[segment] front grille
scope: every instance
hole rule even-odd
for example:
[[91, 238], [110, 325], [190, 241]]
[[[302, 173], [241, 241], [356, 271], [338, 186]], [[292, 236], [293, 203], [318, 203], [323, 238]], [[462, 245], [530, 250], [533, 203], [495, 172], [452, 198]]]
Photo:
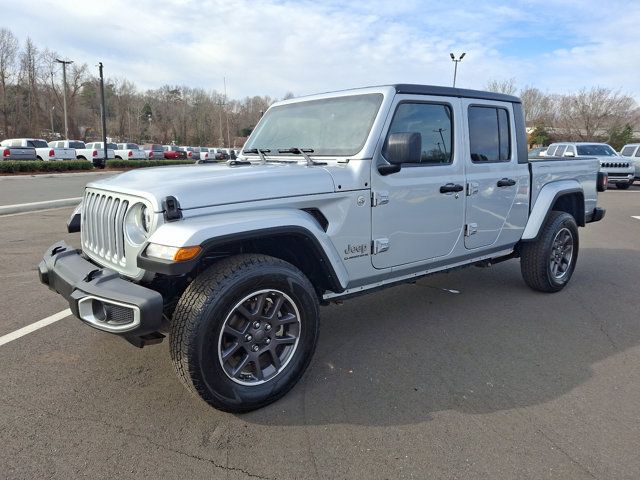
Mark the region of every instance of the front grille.
[[126, 263], [124, 237], [124, 220], [129, 205], [129, 201], [112, 194], [106, 194], [88, 191], [85, 195], [81, 217], [82, 222], [81, 229], [83, 250], [87, 250], [110, 263], [124, 266]]
[[626, 162], [606, 162], [602, 164], [603, 169], [604, 168], [628, 168], [630, 163]]

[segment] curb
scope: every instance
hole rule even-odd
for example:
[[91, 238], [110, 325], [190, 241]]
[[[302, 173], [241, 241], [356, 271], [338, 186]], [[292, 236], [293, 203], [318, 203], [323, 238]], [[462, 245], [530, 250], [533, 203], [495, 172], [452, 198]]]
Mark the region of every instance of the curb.
[[83, 197], [73, 197], [75, 198], [70, 198], [44, 201], [28, 203], [9, 205], [0, 206], [0, 216], [18, 213], [33, 212], [48, 209], [79, 205]]

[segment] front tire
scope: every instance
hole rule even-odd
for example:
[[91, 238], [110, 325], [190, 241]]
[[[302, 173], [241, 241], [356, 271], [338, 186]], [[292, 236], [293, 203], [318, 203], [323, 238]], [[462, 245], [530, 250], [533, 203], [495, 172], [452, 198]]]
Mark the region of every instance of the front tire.
[[538, 291], [550, 293], [557, 292], [563, 289], [569, 281], [574, 271], [578, 256], [579, 246], [578, 228], [574, 217], [567, 213], [559, 211], [552, 211], [542, 228], [537, 240], [523, 243], [521, 249], [521, 273], [526, 284], [531, 288]]
[[304, 373], [312, 357], [317, 342], [319, 326], [319, 309], [317, 295], [309, 280], [294, 266], [282, 260], [264, 255], [246, 254], [228, 258], [213, 265], [196, 277], [180, 298], [172, 319], [170, 334], [171, 357], [178, 376], [188, 389], [216, 408], [235, 413], [250, 411], [272, 403], [291, 389]]
[[633, 181], [629, 182], [620, 182], [616, 183], [616, 187], [619, 189], [621, 189], [626, 190], [630, 188], [633, 183]]

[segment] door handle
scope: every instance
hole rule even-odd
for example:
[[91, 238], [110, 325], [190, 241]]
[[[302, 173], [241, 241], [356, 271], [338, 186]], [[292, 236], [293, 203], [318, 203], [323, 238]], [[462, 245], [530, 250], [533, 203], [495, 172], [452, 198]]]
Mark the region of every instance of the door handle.
[[503, 178], [497, 182], [497, 186], [500, 187], [514, 186], [516, 183], [516, 181], [512, 179], [507, 178]]
[[439, 191], [444, 194], [449, 193], [455, 193], [460, 192], [464, 190], [464, 188], [462, 185], [450, 183], [447, 183], [447, 184], [440, 187]]

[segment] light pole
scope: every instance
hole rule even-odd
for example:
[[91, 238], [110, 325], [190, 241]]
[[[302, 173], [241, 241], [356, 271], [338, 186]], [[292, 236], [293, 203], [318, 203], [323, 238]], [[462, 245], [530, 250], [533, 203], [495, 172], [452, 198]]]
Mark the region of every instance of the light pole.
[[64, 119], [65, 135], [65, 139], [68, 139], [68, 128], [67, 105], [67, 93], [66, 70], [66, 66], [73, 63], [73, 61], [57, 59], [55, 61], [62, 64], [63, 74], [63, 101]]
[[455, 65], [454, 70], [453, 85], [454, 89], [456, 85], [457, 69], [458, 63], [462, 61], [462, 60], [466, 54], [464, 51], [457, 60], [455, 56], [453, 53], [450, 53], [451, 60], [453, 61]]
[[55, 109], [55, 105], [50, 108], [50, 115], [51, 129], [51, 133], [52, 139], [54, 136], [54, 128], [53, 113]]
[[107, 163], [108, 158], [107, 143], [106, 120], [106, 106], [104, 90], [103, 63], [99, 61], [99, 76], [100, 82], [101, 104], [101, 114], [102, 132], [102, 136], [104, 151], [104, 162], [99, 168], [105, 168]]

